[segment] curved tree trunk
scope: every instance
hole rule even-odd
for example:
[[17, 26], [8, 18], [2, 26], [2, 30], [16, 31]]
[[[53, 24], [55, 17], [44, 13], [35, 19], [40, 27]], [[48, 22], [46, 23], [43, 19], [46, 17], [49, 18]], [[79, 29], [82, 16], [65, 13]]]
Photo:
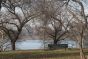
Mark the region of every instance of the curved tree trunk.
[[80, 59], [86, 59], [85, 55], [82, 48], [80, 46]]
[[[86, 57], [83, 50], [83, 37], [82, 36], [83, 34], [81, 34], [81, 38], [79, 42], [79, 46], [80, 52], [80, 59], [86, 59]], [[83, 31], [81, 32], [83, 33]]]
[[82, 46], [80, 45], [79, 49], [80, 47], [80, 59], [86, 59], [85, 54], [84, 54]]

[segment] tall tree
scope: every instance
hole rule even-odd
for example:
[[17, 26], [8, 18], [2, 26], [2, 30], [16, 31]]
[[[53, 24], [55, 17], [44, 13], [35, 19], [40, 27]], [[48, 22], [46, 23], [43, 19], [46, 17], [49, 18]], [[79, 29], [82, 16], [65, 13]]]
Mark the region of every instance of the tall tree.
[[[85, 35], [83, 35], [87, 32], [85, 32], [87, 27], [87, 18], [85, 14], [85, 11], [83, 3], [82, 4], [81, 0], [71, 0], [77, 4], [73, 6], [74, 5], [69, 3], [69, 5], [67, 6], [71, 6], [67, 8], [69, 9], [69, 13], [74, 17], [74, 20], [72, 22], [72, 30], [70, 30], [74, 32], [71, 34], [75, 34], [72, 36], [76, 36], [74, 37], [78, 40], [80, 51], [80, 59], [86, 59], [85, 55], [83, 51], [83, 43]], [[79, 7], [76, 7], [77, 6]], [[71, 8], [72, 7], [74, 8]]]
[[[59, 1], [55, 0], [56, 1], [50, 0], [51, 1], [45, 0], [41, 0], [40, 2], [40, 0], [36, 3], [36, 7], [35, 10], [37, 10], [42, 13], [41, 17], [40, 15], [39, 18], [42, 22], [43, 24], [43, 28], [42, 26], [40, 27], [46, 30], [42, 30], [46, 32], [45, 33], [46, 37], [48, 34], [48, 37], [52, 38], [54, 40], [54, 44], [58, 44], [56, 43], [67, 33], [68, 29], [68, 25], [70, 21], [69, 21], [67, 16], [66, 18], [66, 12], [68, 11], [64, 10], [65, 8], [65, 4], [67, 4], [62, 1], [61, 1], [57, 0]], [[53, 26], [51, 27], [47, 26], [49, 25]], [[40, 32], [42, 32], [41, 30]]]
[[[11, 42], [12, 48], [12, 50], [15, 50], [15, 44], [17, 40], [18, 40], [20, 35], [22, 31], [22, 29], [25, 25], [25, 24], [31, 20], [32, 19], [38, 16], [40, 14], [38, 13], [34, 13], [33, 11], [29, 11], [29, 6], [28, 8], [24, 9], [25, 8], [21, 5], [18, 6], [18, 3], [17, 5], [13, 3], [12, 4], [10, 0], [8, 6], [5, 2], [4, 7], [7, 8], [7, 12], [3, 15], [2, 14], [1, 18], [2, 16], [0, 24], [0, 29], [2, 29], [8, 36]], [[21, 10], [18, 12], [17, 11], [16, 7], [17, 8]], [[31, 8], [33, 7], [30, 7], [30, 9]], [[33, 9], [31, 9], [31, 10], [32, 10]]]

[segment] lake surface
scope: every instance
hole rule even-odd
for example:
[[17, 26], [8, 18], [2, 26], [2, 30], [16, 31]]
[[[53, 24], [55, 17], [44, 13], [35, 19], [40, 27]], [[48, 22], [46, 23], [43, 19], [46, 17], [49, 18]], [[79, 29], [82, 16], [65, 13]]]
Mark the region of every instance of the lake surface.
[[[24, 40], [26, 41], [17, 42], [16, 45], [17, 49], [20, 50], [18, 49], [23, 50], [36, 49], [43, 49], [44, 47], [44, 41], [42, 40]], [[60, 42], [62, 44], [68, 44], [68, 47], [71, 48], [76, 48], [77, 46], [76, 42], [74, 41], [69, 40], [65, 40]], [[52, 42], [48, 41], [50, 42], [46, 43], [46, 45], [49, 43], [53, 42], [51, 41]]]
[[16, 46], [18, 50], [19, 49], [23, 50], [36, 49], [43, 49], [43, 47], [44, 45], [42, 40], [24, 40], [26, 41], [17, 42]]

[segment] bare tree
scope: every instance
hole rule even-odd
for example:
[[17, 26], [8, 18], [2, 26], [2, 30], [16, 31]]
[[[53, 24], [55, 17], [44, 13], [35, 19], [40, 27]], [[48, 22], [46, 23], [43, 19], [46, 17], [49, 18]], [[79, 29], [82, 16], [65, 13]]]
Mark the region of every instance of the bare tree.
[[70, 31], [69, 29], [70, 33], [67, 35], [70, 35], [72, 39], [74, 39], [78, 42], [80, 50], [80, 58], [83, 58], [81, 59], [85, 58], [84, 51], [83, 53], [83, 48], [84, 40], [85, 32], [84, 27], [85, 29], [85, 24], [83, 24], [80, 20], [77, 24], [77, 22], [72, 22], [74, 23], [69, 25], [71, 25]]
[[[65, 36], [68, 31], [66, 26], [65, 29], [61, 24], [54, 20], [53, 24], [52, 22], [50, 26], [51, 27], [47, 26], [47, 28], [45, 30], [47, 36], [51, 38], [52, 40], [53, 38], [53, 44], [57, 45], [58, 41], [63, 40], [61, 39], [65, 39]], [[62, 27], [63, 27], [63, 28], [62, 29]]]
[[[25, 25], [25, 24], [31, 20], [32, 19], [38, 16], [39, 14], [40, 13], [36, 13], [29, 11], [29, 8], [23, 9], [25, 8], [21, 6], [23, 5], [19, 6], [18, 6], [13, 3], [12, 4], [10, 0], [8, 6], [5, 2], [4, 7], [7, 8], [8, 13], [7, 11], [6, 16], [4, 13], [4, 16], [2, 16], [0, 24], [0, 29], [1, 29], [7, 34], [10, 39], [12, 47], [12, 50], [15, 50], [15, 44], [17, 40], [18, 40], [20, 35], [22, 31], [22, 29]], [[16, 11], [16, 10], [17, 6], [19, 10], [20, 8], [21, 13], [20, 15], [20, 11], [18, 14]], [[31, 8], [31, 7], [30, 6], [30, 8]], [[27, 10], [26, 11], [26, 9], [27, 9]]]
[[[87, 16], [85, 15], [85, 12], [84, 12], [84, 6], [83, 3], [80, 0], [72, 0], [73, 2], [77, 3], [76, 5], [74, 5], [74, 7], [69, 5], [70, 7], [67, 8], [69, 9], [69, 12], [74, 18], [71, 24], [71, 28], [70, 29], [73, 32], [71, 34], [73, 34], [72, 36], [75, 37], [75, 38], [78, 42], [79, 43], [79, 48], [80, 48], [80, 59], [86, 59], [83, 49], [83, 42], [84, 42], [84, 38], [86, 33], [87, 33], [85, 32], [87, 28]], [[75, 6], [81, 6], [76, 8]], [[70, 7], [73, 7], [73, 8], [70, 8]], [[77, 5], [77, 4], [79, 4]], [[69, 8], [70, 8], [70, 9]], [[80, 9], [79, 9], [80, 8]]]
[[[40, 23], [42, 20], [42, 26], [38, 27], [38, 32], [39, 30], [41, 36], [42, 38], [43, 36], [44, 42], [48, 37], [54, 40], [54, 44], [58, 44], [56, 43], [66, 34], [68, 30], [67, 31], [68, 26], [67, 22], [68, 23], [70, 22], [65, 20], [68, 20], [66, 16], [65, 18], [66, 11], [64, 11], [65, 7], [66, 4], [68, 4], [62, 1], [56, 0], [55, 1], [53, 0], [48, 1], [50, 0], [39, 0], [35, 3], [36, 7], [35, 5], [35, 10], [36, 10], [42, 13], [41, 17], [40, 15], [38, 19], [39, 21], [40, 19]], [[51, 27], [47, 26], [50, 25], [51, 25]], [[55, 24], [56, 23], [58, 24]]]

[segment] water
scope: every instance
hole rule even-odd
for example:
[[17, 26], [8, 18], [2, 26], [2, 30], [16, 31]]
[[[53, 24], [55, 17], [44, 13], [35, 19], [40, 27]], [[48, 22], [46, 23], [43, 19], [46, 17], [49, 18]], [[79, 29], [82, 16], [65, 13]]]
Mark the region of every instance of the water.
[[[16, 45], [17, 49], [23, 50], [36, 49], [43, 49], [44, 48], [44, 44], [43, 40], [24, 40], [26, 41], [17, 42]], [[68, 44], [68, 47], [71, 48], [76, 48], [77, 46], [77, 44], [75, 43], [78, 43], [72, 40], [64, 40], [59, 43], [64, 44]], [[54, 41], [51, 41], [51, 40], [46, 42], [46, 47], [50, 42], [50, 41], [52, 42]]]
[[26, 41], [17, 42], [16, 46], [18, 50], [19, 49], [23, 50], [36, 49], [43, 49], [43, 41], [41, 40], [24, 40]]

